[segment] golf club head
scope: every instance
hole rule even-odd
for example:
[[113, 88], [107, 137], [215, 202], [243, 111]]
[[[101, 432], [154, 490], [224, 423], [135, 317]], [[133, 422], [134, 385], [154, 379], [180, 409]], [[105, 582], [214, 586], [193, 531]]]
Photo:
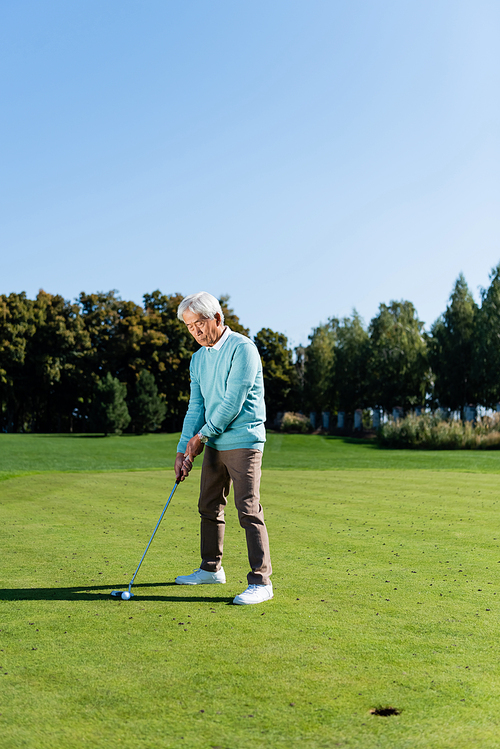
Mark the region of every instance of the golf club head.
[[111, 592], [111, 596], [115, 597], [120, 598], [123, 600], [128, 600], [133, 597], [134, 594], [129, 591], [126, 591], [114, 590]]

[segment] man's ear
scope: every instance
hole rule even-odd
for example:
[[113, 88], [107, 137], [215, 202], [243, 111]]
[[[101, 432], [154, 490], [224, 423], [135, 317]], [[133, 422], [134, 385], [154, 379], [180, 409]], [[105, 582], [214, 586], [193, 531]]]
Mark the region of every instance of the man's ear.
[[217, 323], [217, 325], [220, 325], [221, 323], [221, 317], [220, 313], [216, 312], [214, 317]]

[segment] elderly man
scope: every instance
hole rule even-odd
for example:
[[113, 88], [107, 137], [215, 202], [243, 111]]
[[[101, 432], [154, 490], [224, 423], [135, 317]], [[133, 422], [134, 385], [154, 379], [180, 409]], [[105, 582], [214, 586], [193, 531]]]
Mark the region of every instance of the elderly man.
[[198, 510], [201, 517], [201, 566], [191, 574], [175, 578], [175, 583], [187, 585], [226, 583], [225, 573], [221, 565], [225, 524], [224, 511], [231, 485], [234, 489], [234, 498], [240, 524], [245, 529], [250, 569], [247, 589], [235, 597], [233, 602], [240, 605], [261, 603], [274, 597], [270, 580], [271, 568], [268, 537], [259, 495], [262, 456], [265, 439], [265, 412], [262, 368], [259, 354], [252, 340], [225, 327], [223, 312], [217, 299], [205, 291], [183, 298], [178, 310], [178, 316], [201, 347], [192, 357], [190, 368], [191, 384], [190, 401], [177, 451], [175, 466], [176, 477], [182, 481], [187, 477], [195, 457], [205, 451], [202, 469]]

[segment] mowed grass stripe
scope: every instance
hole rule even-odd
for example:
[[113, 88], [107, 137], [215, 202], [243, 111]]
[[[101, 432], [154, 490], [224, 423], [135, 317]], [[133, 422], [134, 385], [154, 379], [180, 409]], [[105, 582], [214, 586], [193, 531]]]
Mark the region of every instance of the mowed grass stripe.
[[[4, 481], [0, 489], [3, 588], [0, 597], [1, 734], [4, 746], [69, 747], [85, 746], [164, 747], [334, 747], [498, 747], [498, 571], [500, 561], [497, 484], [495, 475], [421, 471], [264, 471], [262, 491], [273, 552], [275, 600], [258, 607], [232, 607], [231, 598], [244, 587], [247, 564], [244, 538], [231, 503], [228, 509], [224, 565], [228, 579], [226, 586], [181, 587], [173, 585], [174, 576], [198, 566], [197, 475], [180, 485], [140, 571], [132, 602], [113, 601], [108, 592], [129, 582], [173, 484], [173, 472], [45, 474]], [[386, 703], [403, 710], [399, 716], [382, 718], [368, 714], [371, 707]]]
[[[14, 477], [25, 473], [91, 471], [121, 471], [166, 470], [173, 466], [179, 434], [126, 435], [105, 438], [100, 435], [76, 435], [0, 434], [0, 480]], [[500, 450], [446, 451], [394, 450], [381, 449], [374, 441], [364, 441], [317, 435], [287, 435], [268, 432], [263, 464], [265, 470], [338, 470], [360, 471], [369, 470], [437, 470], [482, 473], [500, 473]], [[194, 470], [199, 470], [201, 459], [197, 459]]]

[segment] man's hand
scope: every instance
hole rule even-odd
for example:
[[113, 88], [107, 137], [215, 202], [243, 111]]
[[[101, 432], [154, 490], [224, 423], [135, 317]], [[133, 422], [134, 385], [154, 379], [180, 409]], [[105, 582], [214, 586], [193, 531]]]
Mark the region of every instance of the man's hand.
[[185, 453], [179, 452], [176, 454], [175, 469], [176, 480], [183, 481], [188, 476], [193, 464], [194, 458], [202, 453], [204, 448], [204, 445], [196, 434], [188, 443]]
[[184, 481], [187, 477], [192, 467], [192, 461], [183, 452], [178, 452], [176, 456], [174, 468], [177, 481]]

